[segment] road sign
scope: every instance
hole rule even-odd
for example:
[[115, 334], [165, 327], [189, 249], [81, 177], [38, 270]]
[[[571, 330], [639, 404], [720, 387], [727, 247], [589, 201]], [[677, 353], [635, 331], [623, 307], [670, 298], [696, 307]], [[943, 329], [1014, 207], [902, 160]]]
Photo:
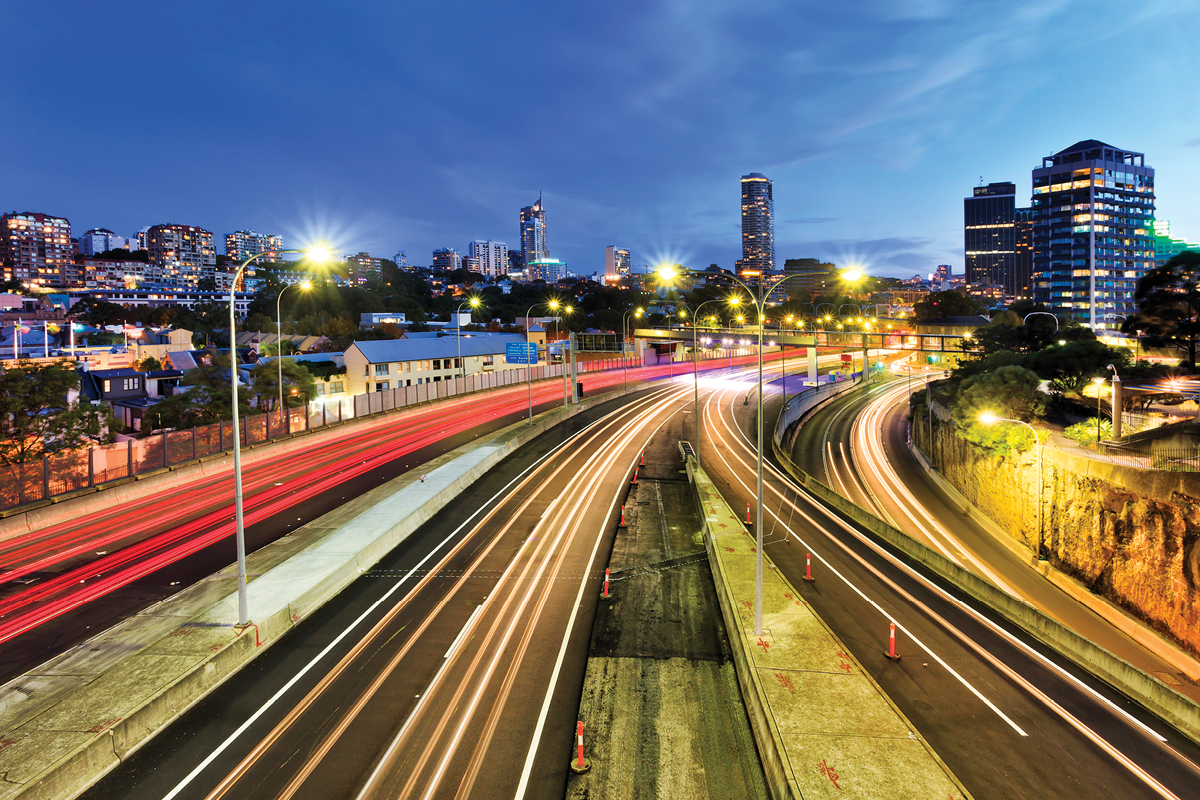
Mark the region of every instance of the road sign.
[[509, 364], [523, 364], [536, 365], [538, 362], [538, 347], [536, 343], [506, 343], [505, 361]]
[[844, 353], [841, 356], [841, 362], [852, 362], [853, 358], [852, 354]]

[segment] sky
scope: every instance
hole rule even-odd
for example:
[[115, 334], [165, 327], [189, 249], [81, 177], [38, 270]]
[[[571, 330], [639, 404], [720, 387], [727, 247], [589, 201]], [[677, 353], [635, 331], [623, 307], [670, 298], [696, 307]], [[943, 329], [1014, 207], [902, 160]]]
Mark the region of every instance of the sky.
[[241, 229], [283, 234], [287, 247], [327, 237], [343, 252], [389, 257], [403, 249], [411, 264], [428, 265], [432, 250], [492, 238], [519, 249], [518, 210], [543, 196], [550, 253], [578, 273], [603, 272], [605, 245], [629, 247], [635, 266], [667, 260], [693, 267], [732, 267], [740, 252], [740, 175], [761, 171], [774, 181], [777, 262], [806, 256], [862, 265], [869, 274], [908, 277], [946, 263], [963, 272], [962, 201], [981, 180], [1016, 182], [1019, 204], [1028, 205], [1031, 171], [1044, 157], [1090, 137], [1143, 153], [1156, 171], [1157, 217], [1171, 221], [1173, 236], [1200, 240], [1200, 169], [1200, 14], [1190, 2], [1081, 0], [885, 0], [713, 2], [709, 0], [438, 2], [64, 2], [41, 4], [0, 0], [7, 99], [0, 122], [0, 209], [66, 215], [75, 235], [102, 226], [126, 236], [160, 222], [199, 225], [218, 235]]

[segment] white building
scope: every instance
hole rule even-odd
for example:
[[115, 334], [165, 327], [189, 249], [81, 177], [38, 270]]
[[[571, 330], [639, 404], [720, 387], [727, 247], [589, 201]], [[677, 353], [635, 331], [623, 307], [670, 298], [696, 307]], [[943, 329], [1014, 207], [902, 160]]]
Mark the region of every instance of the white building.
[[631, 269], [631, 255], [629, 250], [609, 245], [606, 249], [606, 266], [605, 281], [612, 281], [630, 273]]
[[526, 365], [508, 365], [505, 359], [506, 344], [513, 342], [526, 343], [526, 336], [519, 334], [464, 334], [460, 337], [426, 338], [354, 342], [344, 353], [348, 393], [353, 394], [380, 391], [452, 379], [459, 376], [461, 369], [467, 375], [522, 368]]
[[508, 256], [506, 243], [489, 240], [475, 240], [469, 244], [468, 253], [469, 257], [478, 259], [478, 265], [480, 273], [491, 278], [506, 274], [508, 270]]
[[135, 239], [117, 236], [114, 232], [106, 229], [91, 229], [79, 237], [79, 254], [85, 256], [91, 256], [107, 250], [126, 249], [131, 251], [139, 249]]

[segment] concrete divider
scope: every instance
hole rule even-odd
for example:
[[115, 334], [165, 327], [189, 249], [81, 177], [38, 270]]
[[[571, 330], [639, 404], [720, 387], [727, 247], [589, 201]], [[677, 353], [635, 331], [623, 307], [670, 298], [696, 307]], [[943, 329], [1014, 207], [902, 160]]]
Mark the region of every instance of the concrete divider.
[[1200, 743], [1200, 707], [1156, 678], [1123, 660], [1025, 603], [1009, 595], [843, 497], [797, 467], [780, 445], [778, 437], [772, 437], [772, 444], [775, 456], [789, 474], [816, 499], [866, 530], [908, 558], [990, 608], [1089, 672], [1117, 689], [1177, 729], [1191, 740]]
[[885, 797], [897, 800], [924, 798], [970, 798], [969, 793], [869, 674], [809, 606], [795, 588], [766, 561], [763, 579], [763, 634], [754, 633], [755, 542], [701, 467], [685, 452], [687, 471], [704, 529], [703, 536], [743, 698], [764, 770], [767, 787], [774, 800], [801, 800], [808, 797], [838, 796], [853, 800]]
[[70, 798], [79, 794], [338, 593], [468, 487], [517, 448], [576, 413], [625, 394], [619, 390], [584, 401], [566, 411], [560, 408], [537, 415], [534, 426], [522, 421], [486, 439], [460, 447], [372, 491], [250, 555], [247, 560], [252, 625], [237, 628], [236, 572], [232, 566], [101, 634], [0, 689], [0, 798]]

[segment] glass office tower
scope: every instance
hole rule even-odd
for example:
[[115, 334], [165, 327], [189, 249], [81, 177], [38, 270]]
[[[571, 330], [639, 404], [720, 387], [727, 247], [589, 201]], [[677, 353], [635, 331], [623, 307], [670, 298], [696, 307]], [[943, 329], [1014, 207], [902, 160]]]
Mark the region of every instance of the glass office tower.
[[1041, 168], [1034, 168], [1032, 195], [1034, 299], [1047, 305], [1054, 313], [1098, 329], [1116, 329], [1135, 309], [1134, 295], [1137, 279], [1153, 266], [1154, 169], [1144, 165], [1144, 154], [1120, 149], [1095, 140], [1085, 140], [1044, 159]]
[[976, 289], [988, 289], [999, 286], [1003, 288], [1005, 296], [1017, 297], [1016, 255], [1015, 184], [1007, 181], [975, 187], [972, 196], [964, 199], [964, 247], [966, 280], [969, 287]]

